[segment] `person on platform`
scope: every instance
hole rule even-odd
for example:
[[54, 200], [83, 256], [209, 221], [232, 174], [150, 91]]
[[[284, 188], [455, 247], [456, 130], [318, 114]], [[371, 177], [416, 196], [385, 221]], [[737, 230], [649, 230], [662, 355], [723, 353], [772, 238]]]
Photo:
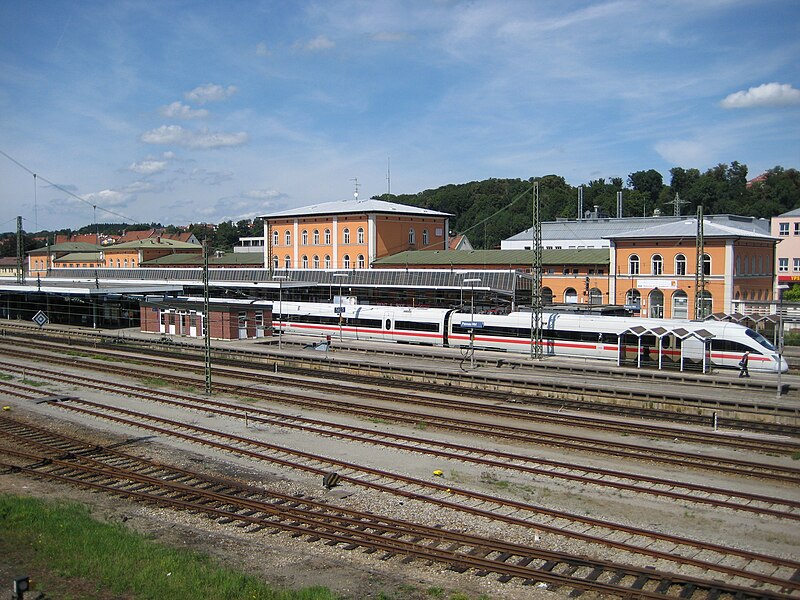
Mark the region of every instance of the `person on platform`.
[[746, 377], [750, 377], [748, 369], [749, 355], [749, 351], [745, 352], [740, 362], [739, 363], [740, 371], [739, 378]]

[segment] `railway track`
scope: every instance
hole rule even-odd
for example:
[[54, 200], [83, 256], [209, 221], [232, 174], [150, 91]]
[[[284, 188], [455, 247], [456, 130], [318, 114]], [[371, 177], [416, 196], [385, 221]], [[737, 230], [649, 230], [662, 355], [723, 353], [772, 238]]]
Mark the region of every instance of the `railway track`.
[[[239, 395], [271, 402], [279, 402], [317, 410], [322, 408], [367, 419], [380, 419], [415, 426], [423, 422], [428, 426], [485, 438], [499, 438], [529, 445], [533, 439], [538, 444], [555, 446], [568, 449], [673, 465], [685, 468], [703, 469], [741, 476], [756, 476], [786, 483], [800, 483], [800, 469], [680, 451], [639, 444], [616, 442], [596, 438], [557, 433], [542, 429], [472, 420], [451, 415], [437, 415], [409, 410], [358, 404], [329, 397], [311, 397], [307, 395], [273, 389], [260, 389], [217, 382], [217, 391], [234, 396]], [[29, 366], [23, 367], [9, 363], [0, 363], [0, 367], [8, 371], [33, 375], [64, 383], [82, 382], [84, 386], [111, 391], [127, 388], [129, 394], [141, 394], [141, 388], [119, 384], [112, 386], [97, 382], [96, 378], [68, 375]], [[101, 362], [85, 366], [94, 370], [126, 376], [153, 377], [153, 370], [117, 367]], [[794, 448], [784, 446], [785, 442], [773, 442], [761, 439], [752, 439], [749, 449], [761, 451], [777, 451], [775, 445], [785, 454]], [[200, 387], [198, 378], [188, 378], [171, 374], [168, 378], [172, 385], [181, 385], [188, 389]], [[53, 356], [53, 361], [59, 364], [80, 366], [74, 362]], [[713, 443], [719, 443], [721, 439], [713, 438]], [[30, 358], [29, 354], [23, 352], [22, 357]]]
[[[229, 402], [216, 401], [201, 397], [149, 389], [116, 383], [112, 385], [95, 382], [93, 388], [117, 394], [123, 393], [171, 407], [217, 415], [264, 425], [296, 429], [318, 435], [433, 456], [444, 459], [476, 464], [489, 468], [527, 475], [574, 482], [622, 491], [646, 494], [675, 501], [689, 502], [790, 520], [800, 520], [800, 502], [786, 498], [745, 493], [734, 489], [695, 484], [602, 468], [581, 466], [561, 461], [550, 460], [477, 447], [442, 442], [417, 435], [410, 436], [285, 414], [252, 405], [244, 406]], [[41, 393], [36, 389], [6, 381], [0, 383], [0, 391], [30, 400], [41, 398]], [[789, 483], [796, 484], [800, 479], [787, 478]]]
[[[529, 585], [538, 584], [553, 589], [571, 590], [571, 597], [586, 592], [623, 597], [652, 598], [686, 598], [789, 599], [795, 587], [761, 578], [744, 585], [603, 561], [498, 540], [336, 507], [308, 497], [290, 496], [244, 485], [235, 481], [157, 463], [111, 447], [103, 447], [54, 433], [21, 421], [0, 417], [0, 443], [6, 445], [5, 458], [0, 464], [8, 472], [59, 482], [155, 505], [205, 515], [223, 524], [236, 523], [250, 533], [280, 533], [350, 550], [360, 548], [369, 553], [382, 552], [384, 559], [437, 561], [459, 572], [471, 571], [480, 577], [495, 573], [504, 582], [516, 578]], [[753, 576], [742, 570], [736, 578], [746, 580]]]
[[[270, 370], [280, 364], [282, 372], [319, 376], [320, 371], [334, 371], [338, 379], [364, 383], [369, 379], [373, 385], [394, 386], [447, 393], [457, 389], [468, 394], [474, 385], [494, 390], [495, 395], [508, 401], [534, 402], [539, 405], [570, 410], [586, 410], [636, 418], [673, 420], [677, 422], [704, 426], [709, 424], [712, 413], [719, 412], [718, 424], [724, 428], [800, 436], [795, 406], [777, 405], [765, 408], [747, 398], [757, 396], [756, 386], [739, 387], [747, 394], [732, 393], [728, 400], [707, 401], [700, 390], [710, 382], [691, 384], [687, 381], [686, 391], [679, 394], [663, 392], [651, 383], [612, 383], [608, 378], [540, 375], [537, 369], [537, 384], [518, 382], [486, 374], [468, 373], [446, 374], [440, 371], [424, 371], [424, 367], [409, 369], [385, 364], [373, 365], [366, 361], [350, 362], [338, 358], [334, 361], [307, 356], [287, 358], [270, 350], [258, 352], [214, 348], [215, 364], [241, 365], [245, 362], [265, 362]], [[98, 343], [119, 348], [125, 345], [135, 345], [137, 352], [145, 352], [152, 356], [187, 356], [202, 357], [202, 348], [191, 344], [158, 344], [127, 338], [98, 339], [96, 335], [83, 332], [78, 336], [71, 332], [66, 335], [69, 344], [96, 348]], [[32, 335], [41, 342], [64, 343], [62, 338], [20, 326], [13, 331], [25, 330], [25, 335]], [[765, 420], [727, 417], [724, 413], [729, 410], [742, 411], [777, 419], [775, 423]], [[654, 403], [676, 408], [672, 410], [650, 408]], [[765, 400], [775, 399], [762, 391]], [[421, 377], [425, 383], [415, 381]]]

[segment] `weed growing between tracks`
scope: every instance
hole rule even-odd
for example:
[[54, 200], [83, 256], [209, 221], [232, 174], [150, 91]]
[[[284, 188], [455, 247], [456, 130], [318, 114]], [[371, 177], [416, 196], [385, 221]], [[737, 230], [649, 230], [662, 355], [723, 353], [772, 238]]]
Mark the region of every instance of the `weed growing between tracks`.
[[337, 597], [326, 588], [311, 588], [295, 591], [272, 589], [255, 578], [219, 567], [208, 557], [191, 551], [170, 549], [126, 530], [123, 526], [101, 523], [92, 519], [89, 510], [77, 504], [46, 503], [39, 500], [0, 494], [0, 554], [21, 573], [30, 575], [47, 597], [71, 597], [158, 598], [195, 598], [277, 600], [333, 600]]

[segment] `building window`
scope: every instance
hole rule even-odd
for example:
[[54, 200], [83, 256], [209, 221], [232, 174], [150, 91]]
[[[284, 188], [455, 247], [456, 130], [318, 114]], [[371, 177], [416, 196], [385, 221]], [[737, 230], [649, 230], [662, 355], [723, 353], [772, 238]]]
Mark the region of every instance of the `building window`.
[[415, 236], [415, 232], [413, 228], [412, 227], [409, 231], [408, 236], [408, 243], [413, 246], [415, 243], [416, 238]]
[[287, 230], [285, 233], [285, 245], [287, 246], [291, 246], [291, 232]]
[[276, 271], [279, 267], [279, 260], [277, 256], [273, 256], [273, 267]]
[[118, 258], [116, 262], [117, 262], [117, 268], [120, 268], [121, 266], [121, 262], [119, 258]]
[[128, 268], [128, 258], [125, 258], [124, 261], [124, 268]]
[[758, 273], [761, 274], [765, 274], [764, 271], [764, 266], [763, 259], [764, 257], [760, 255], [758, 258]]
[[290, 269], [291, 267], [291, 259], [289, 255], [286, 255], [284, 261], [284, 268], [286, 269]]
[[789, 223], [787, 222], [783, 222], [779, 223], [779, 235], [782, 236], [788, 236], [789, 234]]
[[629, 256], [629, 275], [638, 275], [640, 272], [640, 263], [639, 258], [636, 254]]
[[741, 273], [741, 257], [737, 255], [735, 262], [735, 275], [740, 275]]
[[793, 271], [795, 272], [799, 272], [800, 270], [800, 258], [793, 258]]
[[319, 235], [319, 231], [315, 229], [313, 232], [313, 244], [315, 245], [319, 245], [320, 241], [319, 243], [320, 238]]
[[625, 303], [627, 307], [635, 312], [639, 312], [641, 308], [641, 295], [639, 291], [635, 289], [630, 289], [626, 294], [626, 298]]
[[357, 243], [359, 244], [363, 244], [364, 242], [364, 229], [362, 228], [358, 228], [357, 233]]
[[358, 255], [357, 260], [357, 268], [360, 269], [364, 269], [365, 267], [365, 260], [364, 255]]
[[652, 256], [651, 263], [651, 273], [654, 275], [663, 275], [663, 259], [661, 255], [657, 254]]
[[304, 269], [308, 269], [308, 259], [307, 255], [303, 255], [301, 260], [302, 268]]
[[567, 288], [564, 293], [564, 303], [573, 303], [577, 304], [578, 300], [578, 296], [576, 290], [573, 288]]
[[422, 233], [422, 241], [423, 247], [427, 248], [427, 247], [429, 243], [429, 234], [427, 229], [424, 229]]
[[343, 244], [350, 244], [350, 232], [349, 228], [345, 228], [343, 231]]
[[315, 255], [314, 255], [313, 260], [313, 268], [315, 269], [319, 269], [320, 263], [319, 256]]
[[[711, 258], [709, 254], [704, 254], [702, 262], [703, 274], [707, 276], [710, 276], [712, 272], [711, 267]], [[754, 260], [753, 262], [753, 268], [755, 265]]]
[[794, 235], [800, 235], [800, 222], [795, 222], [794, 225]]
[[689, 315], [688, 308], [688, 295], [683, 290], [677, 290], [672, 297], [672, 309], [671, 318], [688, 319]]
[[686, 275], [686, 257], [682, 254], [678, 254], [675, 258], [675, 275]]
[[302, 233], [302, 245], [308, 245], [308, 234], [307, 230], [303, 230]]
[[707, 291], [704, 291], [698, 301], [698, 318], [702, 319], [712, 314], [713, 310], [713, 299], [711, 293]]
[[778, 261], [778, 268], [779, 272], [788, 272], [788, 258], [779, 258]]
[[350, 258], [347, 254], [343, 256], [343, 268], [348, 269], [350, 268]]
[[279, 244], [279, 232], [277, 231], [273, 231], [272, 236], [272, 240], [273, 246], [278, 246]]
[[325, 229], [324, 232], [324, 242], [327, 246], [331, 244], [331, 234], [330, 229]]

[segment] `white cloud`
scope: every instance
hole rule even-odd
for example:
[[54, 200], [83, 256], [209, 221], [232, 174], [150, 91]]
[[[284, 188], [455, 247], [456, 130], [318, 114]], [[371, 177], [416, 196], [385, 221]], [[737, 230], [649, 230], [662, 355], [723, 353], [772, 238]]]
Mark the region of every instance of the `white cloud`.
[[282, 199], [286, 198], [286, 195], [276, 190], [271, 189], [269, 190], [250, 190], [242, 193], [242, 196], [246, 198], [260, 200], [271, 200]]
[[148, 175], [158, 173], [163, 171], [166, 169], [168, 162], [149, 159], [133, 163], [127, 168], [131, 171], [141, 174]]
[[721, 101], [721, 106], [726, 109], [739, 108], [774, 107], [796, 105], [800, 105], [800, 90], [793, 88], [791, 84], [768, 83], [731, 94]]
[[199, 86], [192, 90], [184, 94], [186, 99], [196, 104], [204, 104], [208, 102], [214, 102], [227, 99], [238, 91], [236, 86], [231, 85], [226, 88], [219, 85], [209, 83]]
[[114, 190], [107, 189], [97, 192], [90, 193], [83, 196], [85, 200], [92, 203], [106, 208], [113, 207], [123, 206], [127, 205], [130, 195]]
[[249, 138], [248, 134], [244, 132], [231, 133], [221, 132], [210, 132], [206, 130], [196, 131], [189, 130], [177, 125], [163, 125], [158, 128], [144, 133], [140, 138], [142, 142], [153, 144], [172, 144], [194, 149], [209, 149], [242, 145], [248, 142]]
[[716, 149], [709, 147], [705, 142], [694, 140], [675, 140], [673, 141], [666, 141], [655, 144], [655, 149], [662, 158], [674, 165], [703, 165], [711, 163]]
[[205, 109], [193, 109], [189, 106], [185, 105], [178, 101], [176, 101], [166, 106], [162, 106], [159, 111], [163, 116], [168, 118], [185, 119], [203, 118], [208, 116], [209, 112]]
[[295, 46], [309, 51], [316, 51], [327, 50], [335, 47], [335, 43], [326, 36], [325, 35], [321, 35], [305, 43], [298, 42]]

